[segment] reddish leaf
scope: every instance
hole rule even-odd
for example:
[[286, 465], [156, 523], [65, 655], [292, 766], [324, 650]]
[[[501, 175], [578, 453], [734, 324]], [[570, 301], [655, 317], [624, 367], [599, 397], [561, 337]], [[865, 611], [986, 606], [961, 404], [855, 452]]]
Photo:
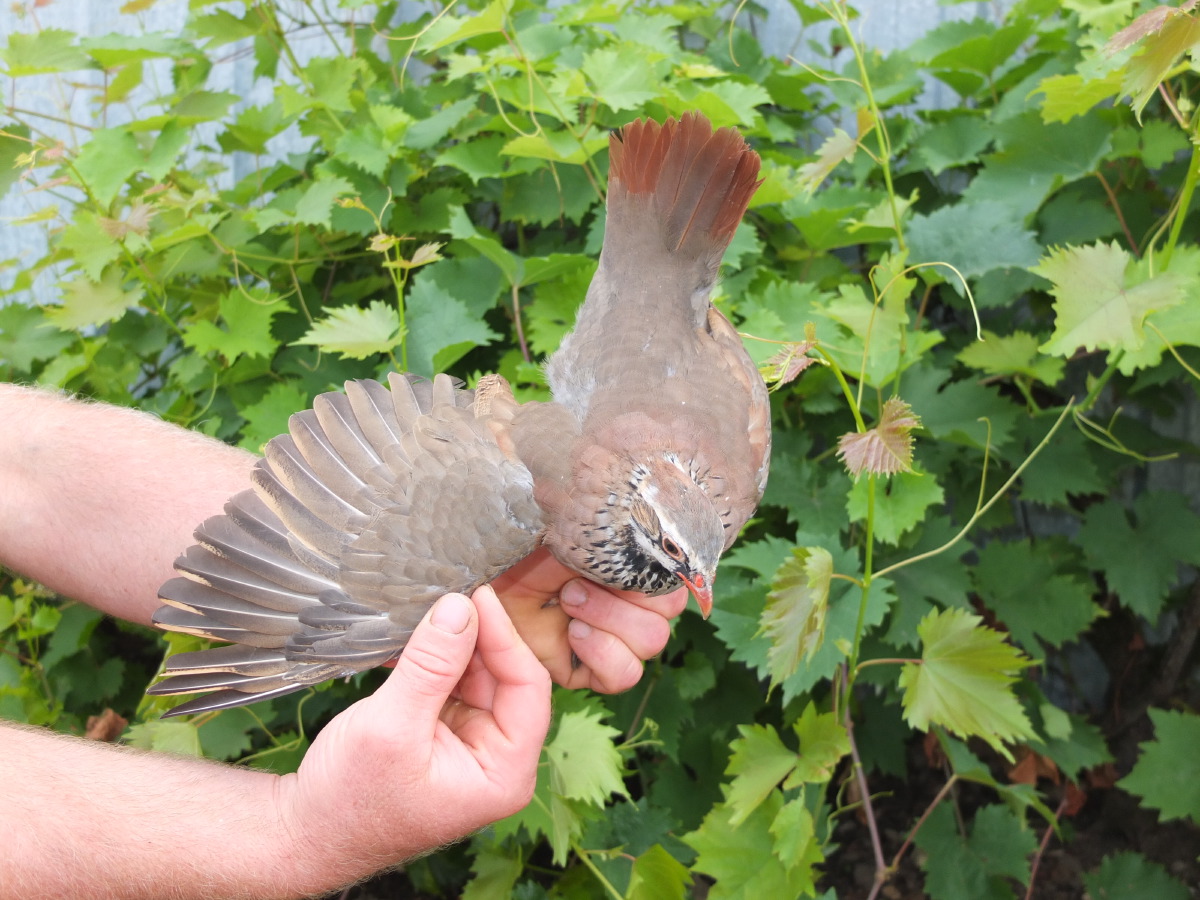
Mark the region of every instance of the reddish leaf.
[[846, 434], [839, 441], [838, 455], [850, 473], [856, 478], [864, 472], [880, 475], [889, 475], [912, 471], [912, 430], [920, 425], [920, 420], [911, 410], [908, 404], [894, 396], [885, 402], [881, 417], [876, 426], [861, 433]]
[[1177, 7], [1159, 6], [1139, 16], [1129, 25], [1114, 35], [1105, 46], [1106, 54], [1115, 54], [1129, 47], [1150, 35], [1159, 32], [1168, 20], [1195, 7], [1200, 0], [1188, 0]]
[[769, 384], [772, 390], [776, 390], [794, 380], [806, 369], [818, 361], [806, 355], [817, 343], [811, 339], [801, 342], [790, 342], [783, 345], [782, 349], [763, 362], [759, 368], [764, 380]]

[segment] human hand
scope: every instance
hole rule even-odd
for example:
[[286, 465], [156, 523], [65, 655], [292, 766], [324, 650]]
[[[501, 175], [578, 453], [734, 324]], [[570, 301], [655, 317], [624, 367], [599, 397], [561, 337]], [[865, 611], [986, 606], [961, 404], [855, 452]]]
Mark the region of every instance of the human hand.
[[296, 773], [280, 780], [280, 806], [286, 828], [297, 837], [297, 854], [310, 857], [313, 865], [325, 865], [334, 883], [342, 883], [423, 853], [524, 808], [533, 794], [537, 765], [550, 718], [550, 682], [545, 669], [517, 633], [491, 587], [477, 589], [472, 602], [454, 593], [440, 599], [414, 632], [393, 671], [378, 691], [343, 711], [319, 734]]
[[[519, 634], [558, 684], [571, 688], [587, 687], [603, 693], [616, 693], [632, 688], [642, 676], [643, 661], [661, 653], [670, 635], [669, 620], [683, 612], [689, 594], [685, 588], [657, 597], [606, 588], [589, 581], [562, 565], [543, 547], [491, 582]], [[547, 607], [546, 603], [556, 600], [558, 604]], [[572, 652], [580, 664], [573, 665]]]

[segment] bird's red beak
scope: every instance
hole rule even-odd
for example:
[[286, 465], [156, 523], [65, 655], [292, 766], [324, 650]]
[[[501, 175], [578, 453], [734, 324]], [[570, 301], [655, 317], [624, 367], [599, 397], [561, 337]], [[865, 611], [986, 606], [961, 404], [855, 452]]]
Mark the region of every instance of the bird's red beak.
[[713, 606], [712, 585], [712, 579], [707, 579], [702, 573], [690, 578], [684, 574], [679, 576], [695, 598], [704, 619], [708, 619]]

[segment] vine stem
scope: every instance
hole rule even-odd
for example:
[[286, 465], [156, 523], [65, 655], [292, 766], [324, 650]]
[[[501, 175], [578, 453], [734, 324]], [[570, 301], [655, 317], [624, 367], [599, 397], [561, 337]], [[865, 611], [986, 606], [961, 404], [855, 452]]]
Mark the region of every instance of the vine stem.
[[1197, 144], [1197, 136], [1194, 129], [1191, 138], [1193, 145], [1191, 157], [1188, 168], [1178, 199], [1167, 242], [1161, 254], [1161, 266], [1165, 271], [1169, 266], [1170, 260], [1183, 227], [1200, 172], [1200, 144]]
[[521, 284], [514, 282], [511, 287], [511, 297], [515, 328], [520, 350], [523, 360], [527, 363], [531, 363], [531, 357], [525, 337], [522, 320], [522, 312], [519, 295]]
[[987, 502], [980, 506], [960, 530], [946, 543], [932, 550], [898, 561], [874, 574], [880, 577], [917, 562], [934, 557], [948, 550], [965, 536], [979, 519], [1006, 493], [1041, 451], [1047, 446], [1054, 435], [1075, 407], [1073, 401], [1067, 403], [1054, 424], [1040, 442], [1013, 473], [997, 490]]
[[852, 33], [845, 10], [844, 0], [835, 0], [828, 9], [828, 13], [845, 32], [848, 45], [854, 55], [860, 79], [860, 85], [865, 94], [873, 122], [879, 147], [879, 156], [878, 161], [884, 180], [896, 235], [897, 244], [900, 251], [906, 253], [907, 249], [901, 224], [901, 217], [897, 202], [890, 165], [891, 146], [885, 123], [872, 89], [861, 46]]
[[602, 884], [608, 894], [616, 900], [624, 900], [623, 896], [591, 860], [589, 856], [589, 852], [572, 841], [571, 848], [577, 856], [591, 872], [594, 877]]
[[876, 865], [875, 883], [880, 884], [886, 879], [887, 864], [884, 858], [881, 840], [870, 797], [869, 788], [854, 734], [853, 717], [851, 711], [851, 683], [848, 671], [845, 679], [846, 689], [846, 697], [843, 713], [843, 724], [847, 734], [854, 769], [855, 779], [862, 797], [862, 808], [866, 818]]
[[873, 575], [872, 571], [873, 561], [873, 524], [875, 509], [876, 476], [868, 473], [866, 529], [864, 537], [864, 563], [861, 593], [847, 680], [847, 691], [851, 690], [858, 672], [858, 663], [865, 624], [865, 618]]
[[1056, 829], [1056, 824], [1069, 803], [1065, 795], [1054, 812], [1054, 822], [1048, 824], [1031, 864], [1030, 876], [1024, 900], [1032, 900], [1034, 886], [1040, 864], [1050, 840]]
[[904, 842], [895, 855], [890, 866], [886, 867], [883, 878], [877, 876], [871, 891], [868, 895], [867, 900], [876, 900], [881, 889], [886, 882], [888, 873], [895, 871], [904, 855], [912, 844], [915, 837], [931, 813], [945, 798], [957, 783], [959, 777], [956, 773], [951, 775], [945, 784], [927, 807], [909, 833]]

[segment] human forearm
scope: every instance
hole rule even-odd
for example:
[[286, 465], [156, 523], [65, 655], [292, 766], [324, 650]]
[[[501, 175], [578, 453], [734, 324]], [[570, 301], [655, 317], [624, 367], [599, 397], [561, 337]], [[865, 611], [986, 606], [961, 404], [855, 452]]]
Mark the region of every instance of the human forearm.
[[28, 728], [0, 726], [0, 898], [42, 896], [107, 900], [249, 900], [313, 896], [347, 884], [459, 838], [525, 806], [533, 792], [539, 755], [550, 717], [549, 675], [516, 633], [494, 593], [482, 587], [472, 603], [458, 594], [441, 599], [413, 633], [407, 651], [380, 690], [341, 713], [316, 737], [297, 773], [282, 776], [193, 759], [124, 749]]
[[269, 773], [214, 764], [201, 760], [134, 751], [30, 729], [0, 724], [0, 782], [3, 786], [4, 841], [0, 841], [0, 894], [5, 897], [122, 898], [250, 900], [254, 898], [299, 897], [327, 890], [368, 873], [348, 870], [336, 878], [329, 861], [316, 858], [284, 824], [276, 801], [281, 779]]
[[126, 619], [147, 623], [157, 604], [157, 588], [172, 575], [172, 561], [191, 541], [192, 529], [205, 518], [220, 512], [226, 499], [247, 487], [254, 456], [138, 412], [106, 405], [82, 403], [42, 391], [0, 383], [0, 421], [8, 423], [5, 440], [0, 443], [0, 562], [58, 591]]

